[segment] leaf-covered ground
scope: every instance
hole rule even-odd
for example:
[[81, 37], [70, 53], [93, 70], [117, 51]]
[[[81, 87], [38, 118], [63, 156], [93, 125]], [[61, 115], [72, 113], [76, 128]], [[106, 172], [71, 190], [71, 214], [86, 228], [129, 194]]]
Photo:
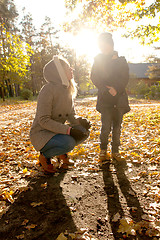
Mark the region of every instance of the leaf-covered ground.
[[33, 148], [30, 142], [29, 135], [29, 131], [35, 112], [36, 106], [36, 102], [31, 102], [18, 104], [0, 105], [0, 129], [1, 133], [0, 146], [0, 218], [0, 239], [4, 240], [17, 239], [23, 239], [27, 240], [36, 239], [46, 240], [89, 239], [107, 240], [116, 239], [159, 239], [160, 233], [160, 173], [159, 169], [160, 161], [160, 102], [136, 101], [131, 100], [131, 111], [124, 116], [121, 140], [121, 151], [126, 161], [119, 163], [113, 161], [100, 165], [98, 160], [99, 146], [99, 137], [101, 124], [100, 119], [100, 115], [95, 109], [96, 102], [95, 98], [76, 100], [76, 109], [79, 116], [87, 117], [92, 123], [90, 138], [83, 144], [77, 147], [70, 153], [70, 157], [75, 161], [74, 167], [65, 172], [59, 172], [54, 175], [45, 175], [37, 163], [38, 154]]

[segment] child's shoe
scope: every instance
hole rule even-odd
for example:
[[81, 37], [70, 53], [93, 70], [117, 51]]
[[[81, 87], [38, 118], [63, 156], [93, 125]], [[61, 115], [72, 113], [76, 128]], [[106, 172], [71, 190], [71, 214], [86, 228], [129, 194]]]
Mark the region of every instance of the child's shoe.
[[106, 150], [100, 150], [99, 159], [101, 161], [105, 161], [107, 156], [106, 155]]
[[121, 156], [120, 153], [112, 153], [112, 159], [119, 161], [125, 161], [124, 157]]
[[106, 150], [100, 150], [99, 158], [100, 162], [107, 161], [111, 160], [110, 159], [109, 153], [108, 155]]

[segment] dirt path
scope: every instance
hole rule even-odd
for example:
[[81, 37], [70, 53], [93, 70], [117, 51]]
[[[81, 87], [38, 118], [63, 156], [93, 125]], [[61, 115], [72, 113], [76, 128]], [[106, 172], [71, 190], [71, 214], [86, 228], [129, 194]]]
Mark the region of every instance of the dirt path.
[[100, 240], [143, 239], [159, 239], [160, 227], [160, 176], [159, 172], [160, 152], [160, 140], [159, 136], [160, 122], [160, 102], [131, 102], [131, 106], [132, 110], [125, 116], [122, 131], [122, 144], [121, 149], [126, 161], [122, 163], [111, 161], [100, 166], [98, 162], [100, 123], [100, 116], [95, 109], [95, 98], [76, 100], [76, 108], [79, 116], [87, 116], [92, 123], [92, 127], [90, 137], [85, 143], [70, 153], [70, 157], [75, 161], [74, 167], [65, 172], [60, 172], [53, 175], [45, 175], [37, 164], [38, 155], [34, 150], [28, 137], [28, 133], [35, 113], [36, 103], [31, 103], [7, 106], [0, 106], [0, 127], [1, 133], [0, 172], [1, 176], [0, 193], [0, 211], [1, 215], [0, 224], [0, 240], [20, 239], [31, 240], [56, 240], [59, 235], [59, 240], [76, 239], [96, 239]]

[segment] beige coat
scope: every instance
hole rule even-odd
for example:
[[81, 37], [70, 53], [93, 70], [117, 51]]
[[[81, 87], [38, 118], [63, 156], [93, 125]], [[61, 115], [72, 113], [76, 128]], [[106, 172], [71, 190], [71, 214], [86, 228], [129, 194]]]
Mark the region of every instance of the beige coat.
[[72, 125], [77, 124], [77, 119], [76, 121], [73, 103], [71, 94], [69, 91], [69, 89], [62, 85], [62, 83], [54, 63], [52, 59], [44, 68], [44, 77], [48, 83], [43, 86], [39, 94], [38, 99], [36, 114], [30, 132], [30, 136], [31, 142], [36, 150], [40, 151], [45, 145], [54, 135], [58, 134], [66, 134], [69, 127], [69, 125], [64, 123], [67, 121]]

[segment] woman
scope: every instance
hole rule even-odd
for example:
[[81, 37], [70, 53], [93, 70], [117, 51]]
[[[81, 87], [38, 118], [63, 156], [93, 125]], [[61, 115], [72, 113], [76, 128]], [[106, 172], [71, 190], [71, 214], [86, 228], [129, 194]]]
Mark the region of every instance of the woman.
[[[36, 114], [30, 132], [30, 138], [33, 145], [36, 150], [40, 152], [39, 161], [43, 169], [47, 172], [52, 173], [56, 172], [56, 168], [51, 162], [51, 157], [57, 156], [58, 162], [62, 161], [62, 167], [67, 168], [70, 162], [66, 153], [70, 151], [78, 144], [83, 141], [87, 138], [89, 134], [88, 130], [90, 126], [89, 122], [85, 119], [75, 117], [75, 114], [73, 102], [73, 98], [76, 92], [75, 83], [73, 79], [73, 73], [72, 69], [69, 64], [65, 59], [54, 56], [52, 60], [45, 65], [43, 73], [45, 79], [47, 84], [43, 86], [39, 94], [38, 99]], [[70, 125], [66, 124], [66, 121], [71, 124]]]

